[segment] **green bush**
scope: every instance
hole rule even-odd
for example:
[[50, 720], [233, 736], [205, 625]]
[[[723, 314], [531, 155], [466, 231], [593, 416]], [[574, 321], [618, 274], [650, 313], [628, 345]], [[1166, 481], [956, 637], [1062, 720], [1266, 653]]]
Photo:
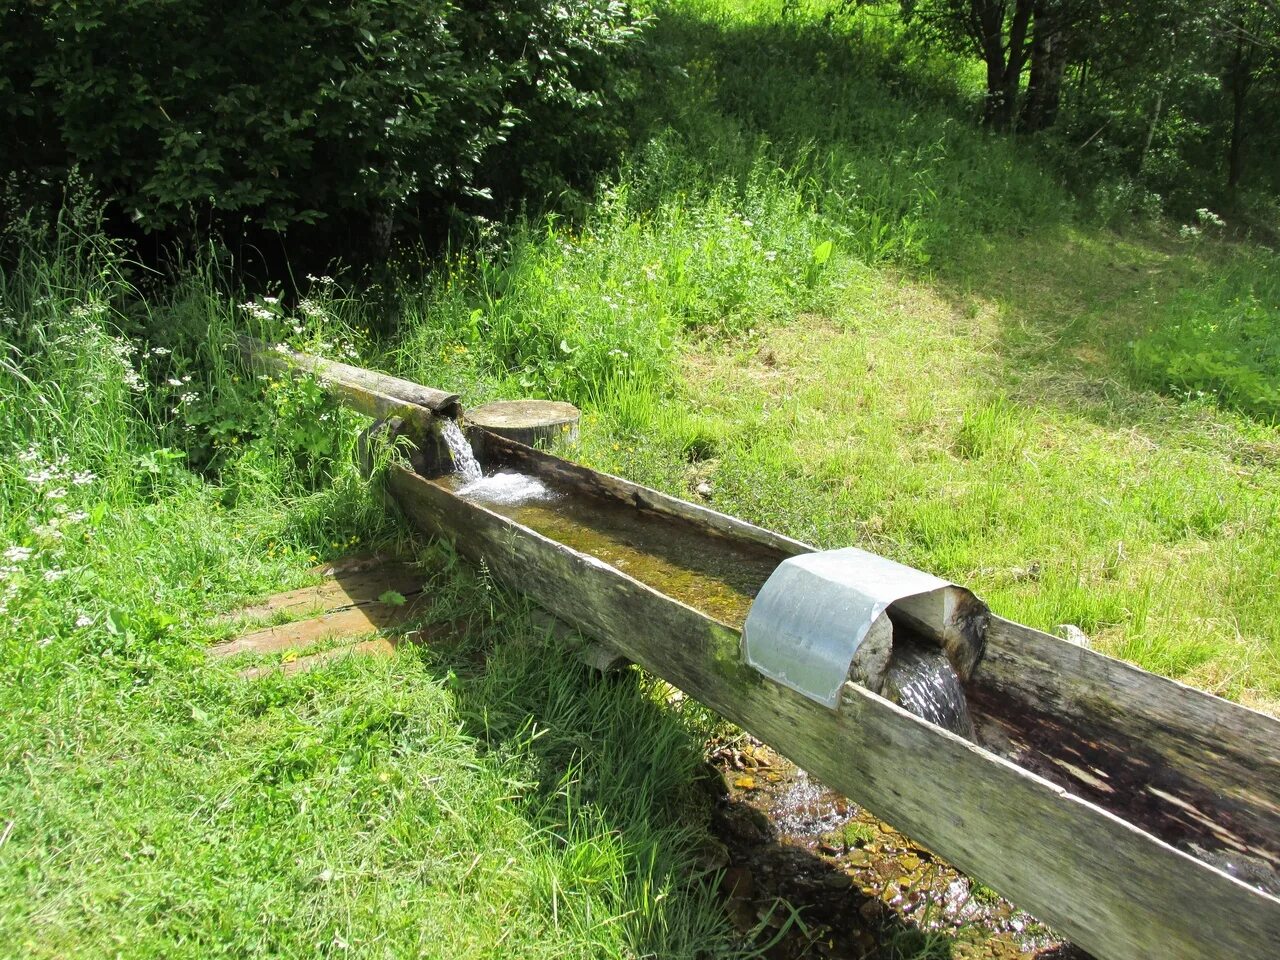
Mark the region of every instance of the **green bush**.
[[[0, 149], [0, 172], [27, 185], [61, 182], [75, 167], [147, 230], [196, 225], [234, 228], [246, 223], [275, 230], [328, 218], [366, 228], [384, 240], [395, 226], [438, 212], [464, 198], [552, 189], [580, 174], [619, 142], [616, 112], [626, 86], [617, 67], [640, 22], [619, 0], [580, 0], [560, 6], [520, 0], [460, 5], [444, 0], [365, 0], [344, 4], [272, 0], [210, 4], [184, 0], [53, 0], [43, 4], [12, 4], [0, 14], [0, 108], [14, 133]], [[502, 150], [519, 148], [519, 164]]]

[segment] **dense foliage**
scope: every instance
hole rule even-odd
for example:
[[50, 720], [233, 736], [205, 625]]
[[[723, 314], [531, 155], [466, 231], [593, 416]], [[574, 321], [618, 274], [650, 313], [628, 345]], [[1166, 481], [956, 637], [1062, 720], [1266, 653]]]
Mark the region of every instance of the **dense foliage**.
[[583, 0], [561, 5], [522, 0], [460, 5], [444, 0], [368, 0], [352, 3], [276, 0], [209, 4], [185, 0], [54, 0], [45, 4], [10, 4], [0, 12], [0, 110], [11, 133], [0, 147], [0, 172], [23, 187], [62, 182], [75, 167], [145, 229], [249, 225], [277, 230], [329, 219], [385, 240], [392, 230], [469, 198], [512, 197], [531, 186], [544, 193], [573, 182], [616, 147], [620, 135], [616, 110], [627, 86], [619, 60], [637, 34], [638, 21], [620, 0]]
[[1280, 167], [1271, 160], [1280, 141], [1280, 116], [1273, 107], [1280, 92], [1280, 5], [1274, 0], [1147, 0], [1116, 5], [1095, 0], [900, 0], [901, 15], [917, 38], [975, 58], [984, 68], [983, 120], [994, 129], [1032, 133], [1050, 131], [1082, 186], [1126, 179], [1135, 186], [1123, 197], [1125, 210], [1166, 208], [1184, 216], [1207, 202], [1237, 210], [1280, 193]]

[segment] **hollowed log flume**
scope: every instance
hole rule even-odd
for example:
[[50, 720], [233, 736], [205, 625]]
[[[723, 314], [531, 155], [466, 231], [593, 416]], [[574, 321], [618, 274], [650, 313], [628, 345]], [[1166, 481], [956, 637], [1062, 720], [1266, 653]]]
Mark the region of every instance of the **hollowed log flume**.
[[943, 730], [864, 688], [848, 682], [834, 711], [768, 679], [743, 663], [739, 631], [752, 599], [781, 559], [814, 549], [803, 543], [473, 428], [467, 432], [484, 471], [509, 470], [541, 480], [551, 495], [514, 504], [486, 503], [458, 496], [456, 481], [422, 456], [387, 467], [388, 495], [420, 530], [451, 540], [462, 555], [485, 564], [494, 577], [756, 735], [805, 769], [987, 884], [1100, 958], [1275, 958], [1280, 944], [1280, 726], [1277, 720], [1002, 618], [992, 618], [984, 654], [965, 687], [976, 731], [972, 741]]

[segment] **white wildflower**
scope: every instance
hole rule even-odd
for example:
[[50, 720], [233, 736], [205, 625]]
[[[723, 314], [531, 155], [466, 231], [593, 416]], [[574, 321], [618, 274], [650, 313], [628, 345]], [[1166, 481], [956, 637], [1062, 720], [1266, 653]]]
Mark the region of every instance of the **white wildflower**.
[[77, 618], [74, 625], [78, 628], [84, 628], [93, 625], [94, 619], [85, 614], [81, 614]]
[[267, 296], [262, 298], [264, 303], [271, 306], [276, 306], [279, 302], [279, 297], [271, 297]]
[[10, 546], [4, 553], [4, 558], [12, 563], [21, 563], [27, 560], [33, 553], [33, 548], [20, 546]]
[[93, 483], [97, 476], [90, 471], [86, 470], [77, 472], [72, 476], [71, 481], [74, 485], [81, 486], [86, 486]]
[[274, 317], [273, 313], [265, 307], [255, 302], [246, 302], [241, 305], [241, 309], [250, 314], [253, 318], [264, 322], [272, 320]]
[[166, 382], [169, 385], [175, 387], [179, 387], [182, 385], [182, 381], [176, 378], [168, 378]]
[[43, 572], [43, 579], [45, 583], [55, 583], [66, 575], [68, 571], [55, 569], [48, 569]]
[[38, 461], [40, 457], [40, 451], [37, 445], [33, 444], [17, 456], [20, 462], [27, 463]]
[[322, 305], [311, 299], [307, 298], [300, 301], [298, 305], [299, 311], [307, 318], [313, 321], [323, 320], [326, 316], [326, 312]]
[[65, 498], [67, 494], [67, 489], [62, 487], [47, 490], [45, 493], [46, 498], [50, 500], [59, 500]]
[[1225, 221], [1218, 215], [1209, 209], [1201, 207], [1197, 209], [1196, 214], [1198, 220], [1202, 223], [1221, 228], [1225, 226]]
[[80, 511], [75, 511], [66, 515], [65, 520], [69, 523], [77, 523], [82, 522], [88, 519], [88, 513], [82, 510]]

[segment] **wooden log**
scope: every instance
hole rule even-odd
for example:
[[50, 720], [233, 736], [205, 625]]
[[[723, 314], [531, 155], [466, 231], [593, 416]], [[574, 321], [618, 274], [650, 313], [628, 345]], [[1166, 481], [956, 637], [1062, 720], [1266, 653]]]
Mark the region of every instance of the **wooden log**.
[[[388, 474], [388, 490], [419, 528], [452, 540], [460, 551], [562, 619], [602, 640], [762, 739], [831, 786], [863, 804], [1102, 958], [1271, 958], [1280, 939], [1280, 899], [1244, 882], [1039, 775], [939, 728], [854, 684], [845, 685], [839, 710], [829, 710], [742, 664], [739, 633], [592, 556], [568, 548], [507, 517], [456, 497], [444, 487], [395, 465]], [[1160, 692], [1167, 704], [1153, 711], [1139, 701], [1126, 707], [1177, 723], [1178, 708], [1199, 699], [1198, 719], [1209, 713], [1228, 729], [1245, 728], [1255, 714], [1176, 685], [1169, 688], [1144, 682], [1138, 690]], [[986, 654], [1008, 661], [1017, 645], [1032, 647], [1051, 665], [1043, 645], [1057, 642], [1078, 657], [1090, 653], [1024, 627], [1016, 632], [997, 623]], [[1237, 751], [1256, 750], [1255, 776], [1269, 777], [1277, 736], [1276, 723], [1267, 719]], [[641, 512], [665, 507], [663, 496], [596, 474], [586, 485], [613, 487]], [[780, 544], [778, 536], [718, 515], [704, 529], [716, 536], [734, 535]], [[581, 470], [546, 457], [547, 469], [570, 473]], [[684, 504], [674, 512], [697, 517], [703, 509]], [[527, 450], [519, 455], [532, 465], [545, 457]]]
[[[966, 687], [971, 704], [985, 708], [975, 714], [981, 741], [1071, 791], [1129, 818], [1137, 817], [1194, 847], [1221, 845], [1240, 854], [1241, 874], [1249, 875], [1251, 863], [1259, 861], [1274, 872], [1280, 865], [1280, 726], [1275, 719], [1006, 619], [994, 617], [986, 636], [986, 648]], [[639, 515], [683, 522], [728, 544], [750, 542], [785, 557], [812, 550], [811, 546], [721, 513], [475, 430], [473, 441], [483, 460], [553, 480], [562, 488], [630, 504]], [[1025, 729], [1011, 730], [1010, 720], [1039, 732], [1029, 744]], [[1124, 787], [1110, 790], [1101, 785], [1118, 775]]]
[[531, 447], [549, 447], [560, 441], [573, 441], [577, 439], [580, 411], [573, 405], [565, 402], [542, 400], [517, 400], [492, 402], [466, 411], [463, 418], [466, 422], [513, 441]]
[[347, 405], [368, 416], [380, 419], [400, 417], [425, 434], [433, 415], [454, 417], [460, 412], [458, 395], [414, 383], [400, 378], [299, 352], [278, 346], [274, 347], [249, 337], [241, 336], [240, 341], [241, 352], [251, 364], [290, 375], [311, 375], [322, 381], [327, 391]]

